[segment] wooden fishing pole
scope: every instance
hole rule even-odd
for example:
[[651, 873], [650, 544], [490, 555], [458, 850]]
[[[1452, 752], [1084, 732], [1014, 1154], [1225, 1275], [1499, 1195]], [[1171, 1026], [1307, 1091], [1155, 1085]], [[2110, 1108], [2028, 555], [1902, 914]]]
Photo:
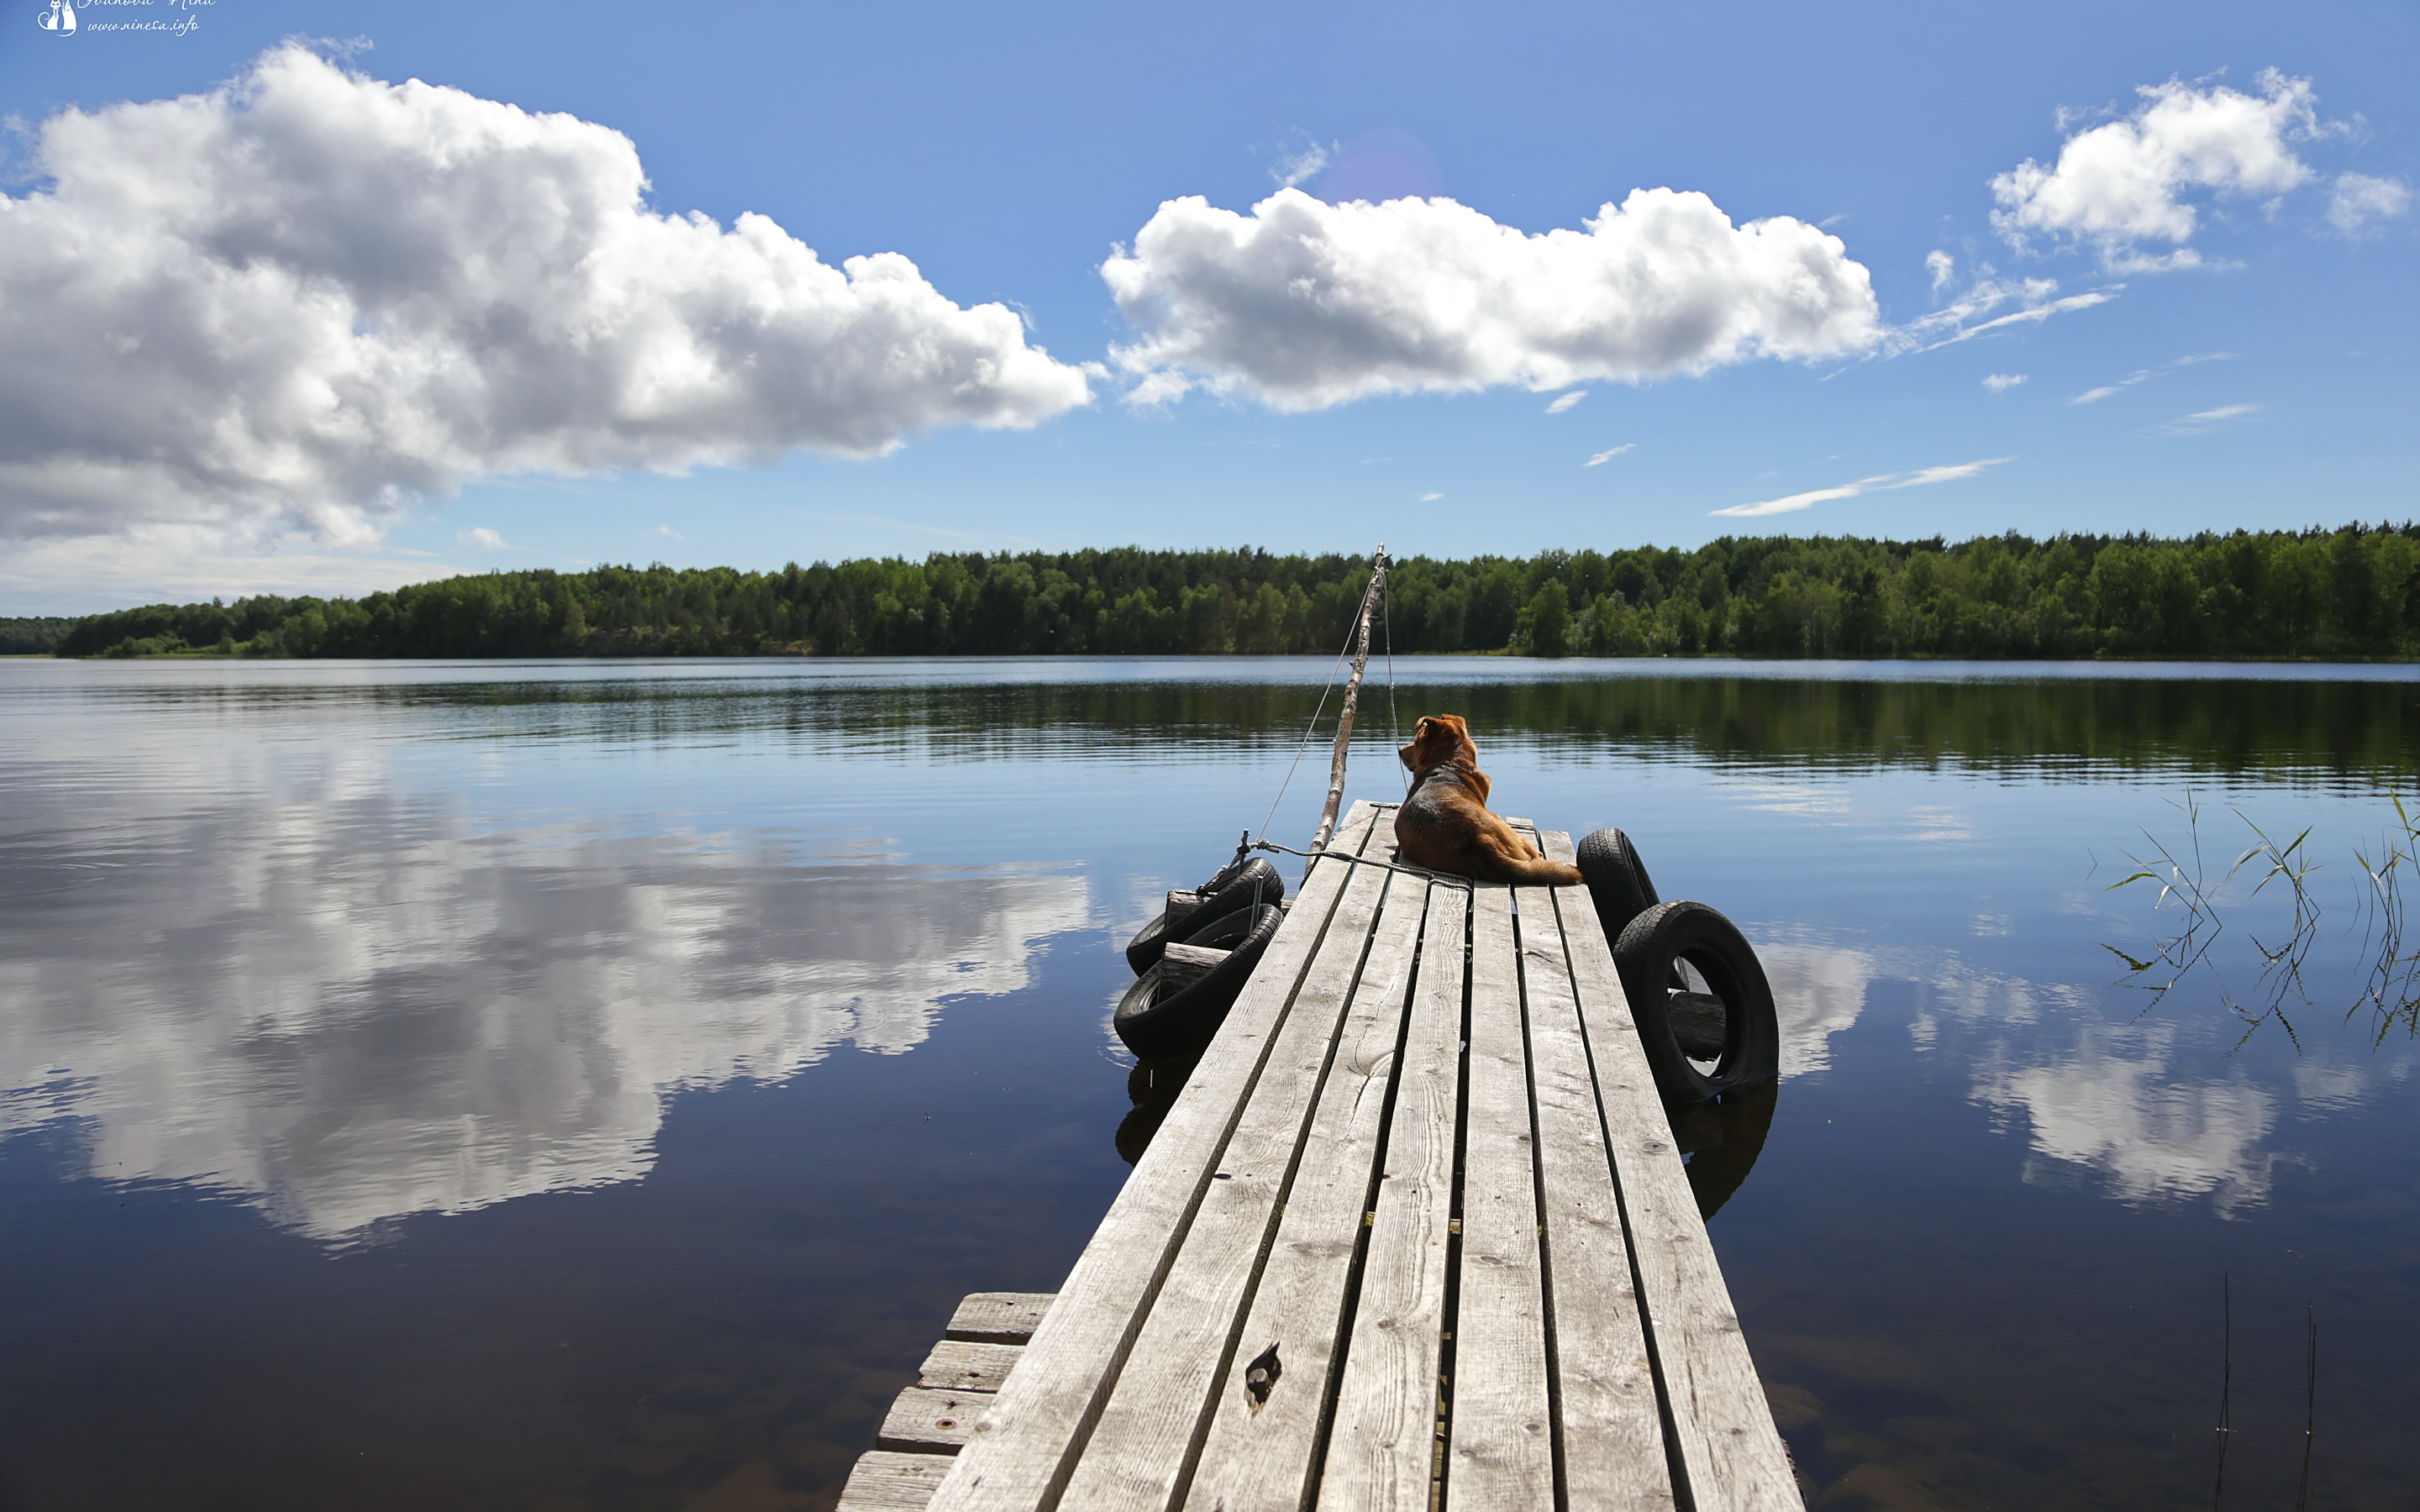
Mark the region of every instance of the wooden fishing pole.
[[1382, 541], [1373, 559], [1373, 572], [1359, 609], [1356, 635], [1356, 650], [1351, 674], [1342, 702], [1331, 763], [1331, 779], [1318, 830], [1309, 848], [1312, 856], [1325, 851], [1335, 830], [1345, 778], [1348, 748], [1358, 695], [1369, 656], [1371, 619], [1384, 589], [1388, 564]]

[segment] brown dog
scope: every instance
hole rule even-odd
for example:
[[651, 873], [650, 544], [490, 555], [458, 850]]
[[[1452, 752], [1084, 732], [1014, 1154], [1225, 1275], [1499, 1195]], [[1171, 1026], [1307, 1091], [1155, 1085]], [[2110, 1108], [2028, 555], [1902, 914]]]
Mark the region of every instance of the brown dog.
[[1394, 826], [1401, 858], [1412, 864], [1486, 881], [1541, 885], [1576, 885], [1585, 880], [1576, 866], [1548, 860], [1484, 806], [1492, 784], [1476, 767], [1476, 750], [1461, 716], [1443, 715], [1420, 717], [1412, 741], [1400, 748], [1399, 756], [1415, 776], [1415, 787], [1399, 810]]

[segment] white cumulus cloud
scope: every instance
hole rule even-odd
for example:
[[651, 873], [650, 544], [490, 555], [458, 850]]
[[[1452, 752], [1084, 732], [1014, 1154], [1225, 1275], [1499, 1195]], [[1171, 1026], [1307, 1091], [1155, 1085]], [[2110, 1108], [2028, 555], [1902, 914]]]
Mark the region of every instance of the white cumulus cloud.
[[39, 128], [34, 191], [0, 199], [0, 538], [179, 532], [235, 542], [298, 529], [336, 545], [368, 542], [412, 496], [446, 493], [466, 476], [767, 462], [796, 447], [854, 456], [880, 455], [928, 426], [1028, 426], [1088, 400], [1086, 376], [1027, 343], [1019, 316], [1002, 304], [955, 305], [895, 252], [849, 258], [835, 269], [765, 216], [745, 213], [727, 230], [706, 217], [657, 214], [634, 145], [615, 131], [566, 115], [538, 115], [448, 87], [370, 80], [291, 43], [269, 51], [233, 82], [202, 95], [59, 113]]
[[2006, 456], [1923, 469], [1909, 474], [1882, 474], [1831, 487], [1807, 491], [1776, 499], [1709, 511], [1714, 517], [1754, 517], [1801, 511], [1819, 503], [1860, 496], [1865, 493], [1900, 489], [1972, 478], [1991, 467], [2015, 460]]
[[1990, 374], [1981, 378], [1982, 385], [1994, 393], [2007, 392], [2028, 381], [2028, 374]]
[[1164, 202], [1127, 249], [1118, 248], [1100, 271], [1139, 339], [1114, 355], [1138, 379], [1130, 402], [1166, 402], [1194, 387], [1255, 398], [1279, 410], [1309, 411], [1379, 393], [1465, 392], [1506, 384], [1542, 392], [1598, 379], [1637, 383], [1757, 358], [1808, 359], [1871, 349], [1884, 338], [1869, 274], [1837, 238], [1788, 216], [1736, 225], [1703, 193], [1638, 189], [1576, 230], [1528, 234], [1444, 197], [1329, 204], [1286, 188], [1239, 215], [1194, 195]]
[[2377, 221], [2400, 216], [2408, 211], [2412, 197], [2409, 187], [2399, 180], [2347, 172], [2338, 176], [2332, 193], [2328, 214], [2331, 223], [2342, 233], [2350, 238], [2360, 234]]
[[458, 532], [458, 539], [484, 550], [509, 549], [509, 543], [496, 531], [488, 527], [473, 527]]
[[[2198, 228], [2199, 209], [2184, 196], [2195, 191], [2254, 197], [2279, 195], [2304, 183], [2313, 174], [2292, 145], [2322, 134], [2309, 81], [2288, 77], [2273, 69], [2257, 75], [2256, 95], [2221, 85], [2196, 87], [2177, 80], [2138, 88], [2143, 102], [2129, 116], [2070, 135], [2051, 166], [2030, 160], [1993, 179], [1994, 226], [2013, 244], [2024, 248], [2034, 237], [2091, 242], [2113, 270], [2144, 270], [2195, 265], [2200, 255], [2187, 244]], [[2144, 251], [2148, 243], [2166, 243], [2166, 254]]]

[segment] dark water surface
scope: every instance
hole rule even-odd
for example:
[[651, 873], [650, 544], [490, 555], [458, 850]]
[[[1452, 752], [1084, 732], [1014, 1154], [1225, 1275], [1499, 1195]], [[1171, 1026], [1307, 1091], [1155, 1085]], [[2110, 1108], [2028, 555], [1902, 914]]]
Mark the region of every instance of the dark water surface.
[[[1267, 812], [1328, 668], [1301, 660], [426, 665], [0, 662], [0, 1509], [821, 1507], [965, 1291], [1055, 1288], [1122, 1181], [1129, 1074], [1107, 1019], [1128, 977], [1114, 946]], [[2304, 1462], [2306, 1305], [2319, 1327], [2309, 1506], [2420, 1504], [2412, 1400], [2420, 1339], [2420, 1193], [2410, 1034], [2350, 1006], [2365, 976], [2361, 872], [2420, 753], [2420, 688], [2408, 669], [1613, 664], [1401, 660], [1397, 712], [1468, 715], [1503, 810], [1574, 831], [1621, 824], [1664, 892], [1722, 907], [1761, 949], [1781, 1001], [1786, 1071], [1761, 1153], [1746, 1124], [1696, 1156], [1706, 1191], [1735, 1185], [1712, 1231], [1799, 1464], [1829, 1508], [2292, 1506]], [[2199, 839], [2225, 926], [2204, 964], [2163, 998], [2119, 980], [2178, 925], [2125, 856]], [[2259, 954], [2291, 932], [2285, 887], [2221, 882], [2251, 822], [2305, 845], [2321, 918], [2286, 1026], [2240, 1021], [2270, 1000]], [[1356, 795], [1392, 797], [1384, 687], [1365, 699]], [[1314, 750], [1277, 812], [1278, 839], [1308, 837], [1326, 766]], [[2226, 1484], [2214, 1489], [2223, 1374], [2231, 1364]]]

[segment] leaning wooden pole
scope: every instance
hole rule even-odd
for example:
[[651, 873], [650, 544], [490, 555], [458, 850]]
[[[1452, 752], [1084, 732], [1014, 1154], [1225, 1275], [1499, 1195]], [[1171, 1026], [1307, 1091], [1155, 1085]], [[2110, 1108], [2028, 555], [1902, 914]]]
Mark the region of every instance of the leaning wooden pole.
[[1373, 612], [1383, 593], [1388, 569], [1383, 541], [1373, 558], [1373, 573], [1359, 609], [1356, 633], [1356, 650], [1348, 685], [1342, 702], [1331, 763], [1331, 779], [1318, 830], [1309, 849], [1314, 855], [1324, 851], [1334, 834], [1345, 780], [1349, 740], [1370, 650], [1370, 631]]

